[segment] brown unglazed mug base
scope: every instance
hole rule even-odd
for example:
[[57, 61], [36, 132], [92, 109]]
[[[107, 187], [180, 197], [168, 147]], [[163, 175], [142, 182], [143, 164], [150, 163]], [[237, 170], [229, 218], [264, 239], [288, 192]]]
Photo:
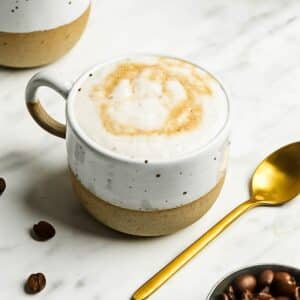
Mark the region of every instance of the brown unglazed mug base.
[[48, 64], [58, 59], [66, 53], [76, 44], [83, 32], [86, 26], [90, 11], [90, 7], [88, 7], [83, 14], [69, 24], [63, 25], [53, 29], [26, 33], [14, 33], [0, 32], [0, 65], [8, 67], [21, 68], [34, 67]]
[[102, 223], [111, 228], [124, 233], [137, 236], [158, 236], [170, 234], [179, 230], [193, 223], [206, 213], [216, 200], [224, 183], [225, 175], [221, 178], [214, 188], [206, 194], [193, 202], [171, 209], [146, 211], [126, 209], [109, 203], [97, 197], [84, 187], [70, 169], [70, 175], [73, 188], [80, 201], [90, 214]]

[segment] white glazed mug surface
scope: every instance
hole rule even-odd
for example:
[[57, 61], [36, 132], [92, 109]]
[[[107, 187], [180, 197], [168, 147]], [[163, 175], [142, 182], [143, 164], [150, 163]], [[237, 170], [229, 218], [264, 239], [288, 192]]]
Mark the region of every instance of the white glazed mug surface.
[[[82, 75], [73, 84], [67, 83], [62, 83], [49, 73], [38, 73], [29, 82], [26, 91], [26, 101], [28, 107], [38, 105], [47, 121], [41, 120], [30, 110], [34, 119], [45, 129], [58, 136], [64, 137], [66, 132], [67, 151], [69, 168], [82, 185], [92, 194], [110, 204], [119, 207], [135, 211], [160, 211], [177, 208], [190, 203], [206, 194], [214, 188], [225, 174], [227, 161], [229, 129], [229, 104], [228, 102], [227, 120], [215, 137], [198, 150], [179, 158], [165, 161], [154, 161], [154, 162], [128, 158], [103, 148], [90, 139], [79, 126], [74, 113], [74, 103], [78, 90], [84, 81], [88, 79], [90, 74], [101, 68], [104, 64], [100, 64]], [[66, 99], [66, 127], [50, 118], [39, 104], [35, 93], [40, 86], [47, 86], [55, 90]], [[227, 95], [221, 84], [220, 85]]]
[[7, 0], [0, 0], [0, 32], [21, 33], [29, 33], [39, 31], [51, 30], [70, 23], [76, 19], [87, 9], [91, 2], [91, 0], [70, 1], [68, 0], [42, 0], [44, 1], [36, 0], [25, 1]]
[[91, 0], [81, 0], [77, 1], [61, 0], [32, 0], [28, 1], [8, 0], [0, 0], [0, 65], [17, 68], [23, 68], [34, 67], [49, 64], [66, 54], [78, 41], [83, 33], [88, 21], [91, 8]]

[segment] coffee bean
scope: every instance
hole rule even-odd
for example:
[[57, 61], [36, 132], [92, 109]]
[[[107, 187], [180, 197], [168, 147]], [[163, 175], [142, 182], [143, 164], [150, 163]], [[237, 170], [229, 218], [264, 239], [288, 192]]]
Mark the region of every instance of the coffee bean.
[[274, 272], [272, 270], [268, 269], [261, 272], [258, 277], [258, 285], [261, 287], [263, 287], [271, 285], [272, 282], [274, 277]]
[[295, 280], [289, 273], [285, 272], [275, 272], [273, 281], [271, 287], [272, 293], [277, 296], [282, 296], [293, 297], [295, 293], [296, 288], [296, 284]]
[[218, 296], [217, 296], [216, 300], [237, 300], [235, 293], [232, 286], [230, 285], [226, 290], [225, 292]]
[[217, 300], [230, 300], [230, 298], [226, 295], [228, 294], [224, 293], [220, 295], [217, 297]]
[[6, 183], [4, 179], [5, 178], [0, 177], [0, 195], [5, 191], [6, 187]]
[[296, 287], [295, 292], [295, 296], [294, 294], [295, 300], [300, 300], [300, 287]]
[[237, 299], [235, 293], [235, 292], [232, 286], [230, 285], [227, 290], [226, 293], [226, 294], [228, 298], [228, 300], [235, 300]]
[[25, 285], [25, 291], [29, 294], [35, 294], [43, 290], [46, 284], [46, 279], [43, 273], [37, 273], [35, 274], [31, 274], [28, 278]]
[[33, 228], [33, 237], [37, 240], [41, 241], [45, 241], [50, 239], [54, 236], [56, 232], [54, 227], [49, 223], [45, 221], [40, 221], [40, 222], [34, 225]]
[[274, 277], [274, 281], [278, 281], [283, 282], [283, 281], [287, 282], [288, 281], [294, 283], [295, 283], [295, 280], [293, 276], [287, 272], [280, 271], [276, 271], [278, 272], [275, 272]]
[[253, 294], [249, 291], [245, 291], [247, 292], [243, 292], [241, 298], [241, 300], [253, 300]]
[[253, 275], [249, 274], [245, 274], [238, 276], [234, 281], [234, 289], [240, 294], [241, 294], [248, 291], [252, 292], [255, 290], [256, 286], [256, 279]]
[[270, 287], [269, 286], [265, 286], [260, 292], [261, 293], [270, 293]]
[[254, 298], [252, 299], [255, 300], [274, 300], [273, 296], [271, 294], [263, 292], [261, 292]]

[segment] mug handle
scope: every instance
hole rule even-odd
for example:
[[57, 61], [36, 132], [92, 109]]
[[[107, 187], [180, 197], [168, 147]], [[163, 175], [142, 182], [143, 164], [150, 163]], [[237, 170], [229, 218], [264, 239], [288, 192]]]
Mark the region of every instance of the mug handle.
[[37, 98], [36, 95], [38, 88], [43, 86], [48, 87], [54, 90], [59, 94], [66, 100], [72, 87], [72, 83], [68, 82], [63, 83], [57, 80], [57, 73], [55, 77], [55, 75], [49, 72], [45, 73], [38, 73], [31, 78], [27, 85], [25, 94], [26, 104], [29, 111], [34, 120], [44, 129], [50, 133], [54, 135], [62, 138], [66, 138], [66, 125], [62, 124], [51, 117], [44, 109], [40, 102]]

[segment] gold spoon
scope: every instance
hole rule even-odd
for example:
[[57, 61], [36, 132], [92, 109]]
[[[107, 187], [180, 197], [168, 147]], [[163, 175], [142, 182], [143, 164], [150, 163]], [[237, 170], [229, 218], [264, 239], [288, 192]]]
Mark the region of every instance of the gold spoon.
[[234, 209], [196, 241], [188, 247], [138, 289], [131, 298], [135, 300], [142, 300], [147, 298], [168, 280], [172, 276], [204, 248], [207, 244], [213, 240], [229, 226], [234, 221], [245, 212], [252, 208], [259, 206], [277, 206], [282, 205], [294, 198], [300, 193], [300, 142], [296, 142], [283, 147], [273, 153], [260, 163], [252, 176], [251, 191], [251, 199], [241, 204]]

